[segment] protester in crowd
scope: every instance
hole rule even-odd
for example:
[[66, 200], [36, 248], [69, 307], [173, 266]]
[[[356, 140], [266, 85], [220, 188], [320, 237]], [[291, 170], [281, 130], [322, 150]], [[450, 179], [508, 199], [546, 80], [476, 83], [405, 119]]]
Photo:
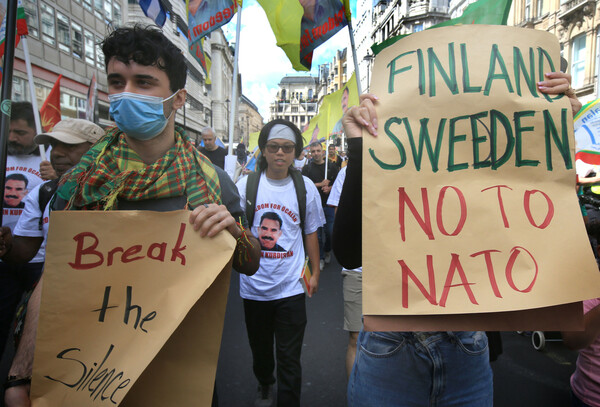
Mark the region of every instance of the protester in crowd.
[[[40, 171], [41, 158], [38, 145], [33, 141], [36, 134], [33, 108], [30, 102], [12, 102], [7, 147], [7, 158], [2, 225], [12, 230], [16, 224], [24, 208], [23, 199], [28, 192], [44, 181]], [[34, 283], [39, 279], [43, 265], [43, 254], [39, 253], [27, 264], [15, 265], [0, 261], [0, 351], [4, 349], [11, 323], [14, 317], [16, 307], [24, 293], [31, 289]]]
[[342, 164], [342, 159], [337, 153], [337, 152], [336, 148], [334, 144], [329, 144], [328, 149], [328, 157], [329, 161], [335, 163], [341, 170]]
[[600, 298], [597, 298], [584, 301], [584, 331], [562, 332], [562, 337], [565, 344], [572, 349], [578, 349], [579, 353], [576, 364], [576, 368], [570, 380], [571, 385], [572, 407], [600, 407]]
[[324, 152], [321, 144], [318, 142], [310, 144], [310, 149], [312, 161], [303, 167], [302, 174], [312, 180], [318, 189], [326, 219], [326, 225], [318, 231], [321, 266], [322, 268], [331, 261], [331, 246], [334, 217], [334, 209], [327, 206], [327, 199], [331, 190], [331, 186], [334, 182], [339, 171], [339, 167], [334, 163], [327, 163], [327, 175], [325, 175], [325, 169], [326, 165], [325, 161]]
[[[232, 266], [240, 273], [252, 274], [257, 270], [260, 253], [258, 241], [253, 237], [243, 238], [243, 230], [234, 220], [240, 218], [245, 224], [245, 216], [239, 205], [240, 199], [233, 183], [223, 171], [215, 167], [195, 149], [183, 129], [175, 125], [175, 113], [185, 102], [186, 61], [181, 51], [154, 27], [119, 27], [101, 42], [106, 64], [111, 115], [118, 126], [109, 129], [104, 136], [61, 181], [52, 209], [65, 210], [118, 210], [135, 209], [165, 211], [187, 208], [192, 209], [189, 221], [201, 236], [213, 237], [224, 229], [237, 240]], [[6, 392], [7, 407], [28, 405], [28, 386], [22, 382], [31, 376], [35, 334], [40, 298], [41, 281], [34, 291], [28, 306], [28, 318], [21, 342], [9, 373], [13, 384]]]
[[[480, 331], [464, 332], [368, 332], [361, 330], [358, 338], [357, 353], [348, 386], [348, 406], [407, 406], [435, 404], [439, 406], [463, 406], [484, 407], [493, 405], [493, 387], [486, 334]], [[343, 117], [344, 132], [348, 138], [348, 148], [349, 162], [347, 167], [346, 180], [339, 203], [334, 230], [334, 248], [337, 259], [344, 267], [355, 268], [362, 265], [361, 251], [362, 231], [361, 215], [362, 211], [362, 143], [363, 131], [376, 138], [378, 132], [378, 120], [375, 108], [379, 99], [373, 94], [361, 95], [361, 105], [351, 107]], [[582, 107], [570, 86], [570, 75], [558, 72], [546, 74], [546, 79], [538, 84], [538, 90], [547, 94], [565, 93], [569, 98], [574, 114]]]
[[[262, 154], [258, 164], [260, 170], [240, 180], [237, 185], [240, 194], [242, 207], [246, 208], [254, 236], [263, 236], [262, 228], [266, 218], [273, 229], [263, 248], [258, 272], [252, 276], [240, 276], [240, 295], [243, 299], [246, 326], [253, 359], [253, 371], [259, 383], [255, 407], [267, 407], [273, 404], [273, 385], [277, 382], [277, 405], [281, 407], [299, 406], [302, 380], [300, 359], [306, 320], [305, 293], [299, 280], [307, 255], [312, 267], [312, 276], [309, 281], [308, 293], [309, 297], [316, 293], [320, 275], [317, 230], [325, 222], [318, 193], [312, 182], [293, 168], [294, 157], [301, 153], [303, 141], [300, 130], [291, 122], [281, 119], [277, 119], [266, 124], [260, 132], [258, 144]], [[274, 341], [276, 350], [277, 381], [273, 375], [275, 364], [273, 353]]]
[[214, 165], [220, 167], [218, 168], [224, 169], [225, 162], [225, 158], [227, 154], [226, 150], [216, 144], [216, 137], [214, 129], [210, 127], [204, 127], [201, 132], [204, 147], [200, 148], [200, 152], [206, 156]]
[[240, 165], [245, 165], [247, 160], [247, 152], [245, 144], [240, 142], [237, 146], [236, 149], [237, 160]]
[[[342, 289], [344, 304], [344, 318], [343, 329], [349, 332], [349, 340], [346, 355], [346, 367], [347, 375], [349, 378], [356, 355], [356, 351], [358, 335], [362, 327], [362, 267], [350, 270], [342, 267]], [[346, 176], [346, 166], [340, 170], [333, 185], [327, 202], [328, 206], [337, 208]]]

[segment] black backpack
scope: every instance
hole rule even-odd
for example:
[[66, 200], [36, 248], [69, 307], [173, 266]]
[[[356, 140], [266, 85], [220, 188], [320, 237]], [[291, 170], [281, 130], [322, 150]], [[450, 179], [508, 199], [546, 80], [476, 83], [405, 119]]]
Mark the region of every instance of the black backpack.
[[57, 189], [59, 181], [58, 177], [57, 179], [51, 180], [41, 185], [39, 189], [39, 198], [38, 196], [39, 207], [42, 215], [39, 221], [39, 230], [43, 230], [43, 215], [46, 207], [50, 201]]

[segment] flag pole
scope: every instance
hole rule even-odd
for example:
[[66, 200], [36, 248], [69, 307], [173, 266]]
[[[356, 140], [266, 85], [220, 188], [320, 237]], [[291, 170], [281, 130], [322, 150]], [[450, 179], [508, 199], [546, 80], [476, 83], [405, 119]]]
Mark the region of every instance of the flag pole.
[[354, 39], [352, 26], [351, 19], [349, 19], [348, 24], [348, 30], [350, 38], [350, 42], [353, 56], [353, 60], [356, 74], [356, 78], [358, 94], [361, 95], [362, 93], [359, 68], [356, 50]]
[[228, 155], [233, 155], [233, 145], [234, 125], [237, 114], [237, 98], [238, 70], [239, 48], [241, 25], [241, 21], [242, 5], [238, 4], [236, 35], [236, 40], [234, 56], [234, 63], [233, 80], [231, 94], [231, 110], [229, 116], [229, 136]]
[[[10, 121], [10, 113], [12, 92], [13, 70], [14, 55], [15, 51], [16, 31], [17, 9], [18, 5], [17, 1], [8, 1], [6, 11], [5, 51], [4, 58], [1, 95], [0, 114], [0, 170], [2, 175], [0, 178], [0, 191], [4, 194], [7, 157], [7, 146]], [[2, 222], [3, 211], [0, 211], [0, 225]]]
[[[358, 94], [361, 95], [362, 93], [361, 80], [358, 61], [355, 44], [351, 20], [351, 17], [348, 21], [348, 29], [353, 58], [353, 61], [355, 69], [355, 75], [357, 87]], [[342, 140], [341, 141], [343, 147], [345, 144], [345, 132], [342, 132], [341, 136]]]
[[[31, 103], [33, 108], [33, 113], [35, 121], [36, 129], [36, 134], [41, 134], [43, 131], [41, 124], [39, 111], [37, 103], [37, 99], [35, 93], [35, 87], [34, 80], [28, 47], [27, 39], [26, 36], [21, 36], [21, 40], [23, 44], [23, 48], [25, 59], [31, 99]], [[40, 143], [39, 148], [40, 153], [42, 161], [47, 161], [44, 145]]]

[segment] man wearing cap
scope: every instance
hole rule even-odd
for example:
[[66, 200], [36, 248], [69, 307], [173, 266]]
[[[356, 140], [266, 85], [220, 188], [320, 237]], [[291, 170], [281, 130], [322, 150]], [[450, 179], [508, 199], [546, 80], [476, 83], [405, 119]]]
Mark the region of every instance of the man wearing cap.
[[[39, 185], [31, 190], [24, 200], [25, 208], [12, 234], [10, 229], [5, 227], [0, 229], [0, 253], [2, 260], [12, 264], [27, 263], [38, 252], [43, 260], [45, 253], [45, 240], [48, 229], [49, 210], [48, 206], [49, 199], [57, 189], [59, 178]], [[94, 123], [81, 119], [74, 119], [66, 118], [57, 123], [51, 132], [37, 135], [34, 140], [39, 144], [48, 144], [52, 145], [51, 156], [51, 163], [56, 174], [60, 177], [77, 164], [90, 147], [104, 135], [103, 129]], [[40, 192], [47, 199], [40, 197]]]
[[[312, 182], [293, 167], [294, 159], [302, 151], [303, 141], [300, 130], [291, 122], [277, 118], [264, 126], [260, 133], [258, 143], [262, 155], [258, 162], [260, 178], [257, 185], [248, 180], [251, 175], [240, 180], [237, 185], [242, 205], [245, 209], [248, 197], [253, 195], [249, 185], [255, 185], [257, 189], [254, 213], [251, 229], [254, 235], [264, 240], [263, 230], [265, 218], [276, 219], [271, 244], [263, 243], [259, 269], [254, 276], [240, 276], [240, 294], [244, 301], [245, 319], [249, 341], [253, 357], [253, 371], [259, 383], [255, 407], [269, 407], [273, 404], [272, 389], [275, 382], [273, 346], [275, 341], [277, 366], [277, 406], [300, 406], [301, 380], [301, 369], [300, 358], [306, 319], [305, 297], [304, 290], [299, 280], [307, 255], [310, 261], [313, 274], [308, 285], [308, 295], [312, 296], [317, 290], [320, 272], [317, 230], [325, 221], [318, 191]], [[305, 199], [306, 207], [304, 218], [300, 211], [300, 199]], [[305, 195], [295, 192], [300, 184], [304, 183]], [[273, 242], [277, 243], [285, 251], [277, 250]]]

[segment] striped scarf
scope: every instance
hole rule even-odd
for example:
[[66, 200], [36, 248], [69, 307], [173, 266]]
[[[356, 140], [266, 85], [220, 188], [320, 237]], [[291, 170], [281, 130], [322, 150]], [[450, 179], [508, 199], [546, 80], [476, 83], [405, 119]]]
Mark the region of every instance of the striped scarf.
[[175, 145], [161, 158], [151, 165], [146, 165], [135, 151], [129, 147], [122, 132], [114, 126], [87, 152], [73, 169], [62, 178], [57, 194], [68, 203], [65, 210], [107, 210], [118, 209], [118, 199], [133, 201], [183, 196], [187, 197], [188, 207], [194, 208], [206, 203], [221, 203], [221, 191], [217, 173], [208, 159], [198, 152], [181, 128], [175, 127]]

